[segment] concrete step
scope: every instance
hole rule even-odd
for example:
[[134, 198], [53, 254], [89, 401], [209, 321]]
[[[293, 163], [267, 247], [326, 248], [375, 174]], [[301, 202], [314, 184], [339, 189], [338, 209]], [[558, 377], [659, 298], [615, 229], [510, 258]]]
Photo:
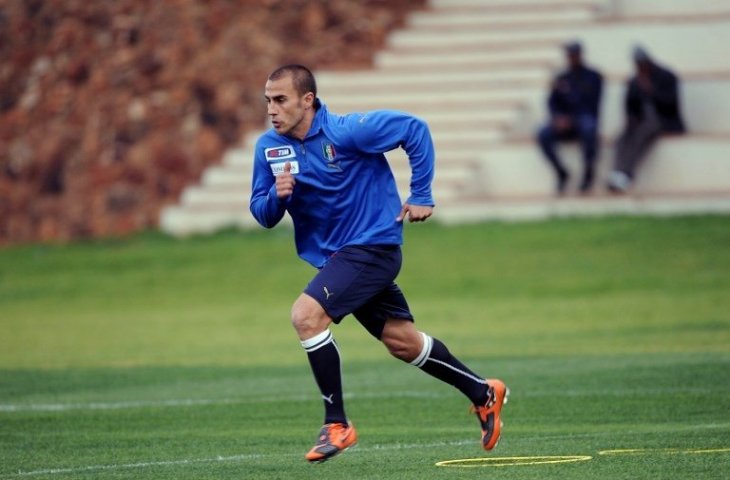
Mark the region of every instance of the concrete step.
[[434, 135], [442, 134], [446, 136], [466, 130], [478, 129], [491, 138], [501, 138], [502, 133], [524, 115], [524, 110], [529, 104], [517, 103], [519, 96], [508, 92], [509, 97], [500, 99], [500, 96], [487, 91], [482, 94], [475, 93], [473, 102], [467, 95], [448, 95], [452, 100], [445, 100], [441, 97], [425, 100], [414, 95], [400, 99], [389, 96], [381, 98], [376, 94], [356, 97], [336, 96], [334, 102], [328, 103], [328, 107], [331, 112], [344, 114], [354, 112], [363, 112], [372, 110], [387, 109], [407, 112], [423, 119], [428, 123]]
[[235, 188], [238, 186], [231, 186], [226, 188], [222, 187], [212, 188], [214, 187], [192, 187], [187, 189], [181, 199], [183, 205], [190, 206], [201, 205], [208, 205], [212, 208], [220, 205], [224, 207], [231, 204], [238, 205], [242, 208], [248, 208], [250, 196], [250, 183], [240, 188]]
[[523, 8], [515, 8], [501, 9], [494, 6], [483, 6], [478, 8], [460, 9], [443, 8], [416, 12], [410, 15], [406, 26], [417, 29], [470, 28], [476, 26], [482, 26], [486, 28], [505, 27], [511, 27], [516, 28], [527, 25], [566, 24], [589, 21], [595, 17], [592, 9], [581, 6], [576, 6], [557, 9], [538, 8], [532, 9], [527, 5]]
[[575, 8], [579, 7], [592, 8], [596, 8], [605, 4], [607, 0], [429, 0], [429, 4], [433, 9], [440, 10], [445, 9], [454, 11], [455, 10], [473, 9], [477, 10], [486, 8], [506, 11], [529, 9], [527, 10], [541, 9], [558, 10], [566, 8]]
[[[471, 151], [469, 150], [451, 150], [447, 152], [440, 150], [436, 150], [436, 163], [437, 175], [440, 176], [454, 170], [467, 170], [474, 171], [477, 166], [479, 156], [485, 152], [481, 149]], [[404, 166], [408, 165], [408, 158], [405, 152], [401, 148], [385, 153], [391, 167], [394, 171], [400, 166]]]
[[221, 166], [236, 168], [253, 169], [254, 147], [257, 136], [254, 140], [248, 139], [242, 143], [243, 147], [233, 148], [229, 149], [224, 156]]
[[533, 86], [514, 86], [508, 85], [498, 89], [485, 88], [482, 86], [472, 89], [451, 88], [440, 92], [436, 95], [424, 98], [424, 91], [414, 91], [404, 84], [401, 88], [395, 88], [357, 93], [338, 93], [326, 92], [326, 102], [328, 106], [336, 106], [338, 110], [345, 111], [348, 107], [354, 111], [363, 111], [363, 109], [381, 108], [385, 106], [400, 104], [422, 105], [426, 103], [430, 105], [441, 105], [449, 108], [455, 105], [474, 104], [487, 104], [492, 107], [502, 108], [504, 107], [513, 108], [524, 103], [526, 93], [533, 89]]
[[567, 40], [561, 35], [555, 35], [521, 41], [492, 41], [477, 43], [472, 40], [461, 42], [457, 40], [447, 43], [441, 43], [427, 42], [396, 46], [392, 46], [380, 53], [387, 53], [403, 55], [442, 54], [455, 54], [479, 52], [485, 52], [500, 53], [504, 55], [514, 54], [519, 55], [524, 52], [551, 48], [559, 51], [562, 44]]
[[[546, 70], [553, 70], [560, 66], [561, 62], [558, 56], [554, 58], [508, 58], [498, 59], [483, 57], [475, 62], [463, 57], [459, 57], [448, 61], [447, 68], [462, 74], [478, 70], [491, 71], [501, 71], [503, 75], [513, 75], [525, 70], [529, 71], [537, 69]], [[417, 64], [409, 65], [391, 64], [386, 67], [378, 66], [378, 71], [383, 74], [416, 73], [423, 75], [429, 75], [444, 68], [439, 60], [439, 56], [434, 55]]]
[[630, 19], [635, 18], [663, 16], [682, 17], [701, 14], [721, 15], [730, 13], [730, 3], [722, 0], [706, 0], [702, 1], [692, 0], [664, 0], [660, 2], [653, 0], [632, 0], [628, 1], [615, 2], [615, 7], [614, 14]]
[[444, 202], [437, 207], [431, 220], [446, 224], [459, 224], [488, 221], [505, 221], [510, 222], [543, 220], [552, 218], [589, 217], [612, 215], [641, 215], [664, 216], [704, 214], [730, 214], [730, 195], [722, 195], [695, 193], [684, 195], [627, 195], [618, 197], [605, 195], [557, 198], [551, 195], [540, 196], [518, 199], [475, 199], [471, 201]]
[[433, 66], [438, 63], [443, 68], [464, 65], [512, 65], [519, 62], [534, 62], [538, 64], [558, 64], [563, 58], [563, 52], [552, 44], [530, 48], [506, 50], [475, 50], [459, 51], [455, 49], [447, 50], [442, 49], [436, 51], [425, 49], [421, 52], [415, 52], [411, 51], [403, 53], [396, 51], [385, 51], [376, 55], [374, 62], [377, 68], [387, 69], [394, 68]]
[[548, 77], [548, 73], [541, 65], [533, 65], [528, 68], [524, 67], [520, 68], [495, 71], [464, 68], [460, 69], [437, 69], [427, 75], [419, 72], [387, 70], [374, 70], [349, 72], [335, 72], [329, 71], [317, 73], [318, 92], [327, 104], [327, 93], [368, 91], [376, 89], [408, 89], [409, 85], [413, 89], [431, 89], [441, 91], [450, 90], [453, 81], [456, 89], [463, 84], [481, 84], [488, 85], [493, 84], [512, 85], [524, 82], [534, 82], [545, 81]]
[[425, 45], [463, 43], [470, 39], [477, 44], [534, 42], [539, 39], [548, 38], [563, 40], [574, 38], [576, 31], [584, 31], [591, 28], [595, 25], [592, 21], [574, 22], [550, 23], [530, 25], [522, 25], [513, 27], [494, 25], [465, 25], [460, 27], [433, 29], [435, 28], [413, 28], [395, 32], [389, 40], [388, 45], [395, 47], [418, 44]]
[[417, 30], [413, 29], [396, 31], [388, 38], [387, 44], [389, 49], [432, 48], [460, 48], [478, 46], [491, 50], [497, 49], [506, 50], [527, 46], [561, 42], [570, 37], [565, 28], [552, 28], [544, 29], [525, 29], [509, 32], [489, 30], [481, 28], [470, 28], [463, 31], [456, 31], [440, 32], [436, 38], [433, 33], [426, 30]]
[[[245, 229], [258, 227], [257, 223], [246, 207], [242, 208], [238, 207], [227, 210], [218, 208], [214, 209], [197, 209], [187, 206], [183, 207], [170, 207], [162, 211], [160, 219], [160, 228], [167, 233], [178, 236], [211, 233], [224, 228], [235, 227]], [[286, 225], [291, 225], [290, 218], [286, 215], [282, 223]]]
[[[717, 138], [687, 135], [661, 138], [639, 167], [633, 192], [639, 194], [665, 195], [669, 194], [708, 193], [730, 193], [730, 160], [726, 154], [730, 149], [730, 138]], [[551, 195], [555, 187], [554, 173], [533, 143], [529, 142], [497, 145], [485, 151], [480, 158], [480, 181], [484, 195], [496, 198], [514, 198]], [[565, 165], [572, 174], [569, 190], [575, 190], [582, 174], [582, 163], [578, 146], [572, 142], [559, 146], [559, 151]], [[596, 177], [596, 190], [604, 190], [607, 176], [613, 165], [613, 144], [603, 145], [599, 158]]]
[[252, 164], [243, 168], [238, 166], [222, 165], [207, 168], [201, 180], [201, 185], [208, 187], [244, 187], [248, 190], [250, 190], [252, 179]]
[[487, 95], [495, 99], [499, 98], [510, 97], [514, 100], [520, 97], [522, 92], [538, 87], [542, 89], [548, 85], [549, 79], [548, 72], [541, 68], [528, 71], [524, 70], [520, 72], [508, 72], [502, 75], [498, 75], [493, 71], [486, 75], [480, 81], [478, 72], [473, 72], [471, 76], [466, 72], [456, 71], [448, 77], [438, 77], [441, 79], [426, 78], [422, 81], [410, 83], [398, 73], [393, 73], [390, 84], [384, 82], [360, 87], [351, 84], [333, 85], [320, 88], [318, 93], [321, 98], [329, 107], [331, 98], [337, 98], [336, 102], [341, 104], [340, 99], [365, 97], [389, 100], [397, 97], [413, 99], [418, 96], [421, 100], [428, 99], [437, 94], [452, 94], [463, 95], [466, 91], [481, 95]]
[[374, 95], [369, 98], [364, 97], [356, 98], [340, 97], [340, 102], [332, 101], [327, 104], [330, 111], [346, 113], [386, 109], [408, 112], [415, 115], [436, 119], [440, 113], [449, 114], [468, 114], [486, 120], [503, 120], [512, 118], [516, 109], [521, 108], [522, 103], [518, 97], [500, 99], [488, 92], [474, 92], [474, 97], [470, 98], [469, 95], [446, 94], [447, 98], [436, 96], [425, 98], [414, 95], [401, 98], [389, 98], [381, 99]]

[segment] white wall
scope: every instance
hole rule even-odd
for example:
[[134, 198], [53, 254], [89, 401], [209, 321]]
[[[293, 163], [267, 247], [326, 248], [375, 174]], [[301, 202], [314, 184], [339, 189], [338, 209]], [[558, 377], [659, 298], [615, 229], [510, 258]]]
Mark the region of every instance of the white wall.
[[629, 74], [633, 68], [631, 56], [634, 44], [640, 44], [660, 63], [664, 63], [680, 70], [685, 73], [719, 71], [730, 71], [730, 56], [727, 49], [730, 44], [730, 21], [680, 24], [654, 23], [619, 23], [607, 22], [588, 29], [576, 29], [573, 36], [582, 40], [585, 48], [585, 56], [587, 63], [599, 66], [601, 70], [610, 75], [621, 76]]
[[726, 0], [608, 0], [615, 12], [622, 16], [626, 16], [639, 15], [643, 16], [660, 15], [674, 15], [726, 13], [730, 12], [730, 3]]

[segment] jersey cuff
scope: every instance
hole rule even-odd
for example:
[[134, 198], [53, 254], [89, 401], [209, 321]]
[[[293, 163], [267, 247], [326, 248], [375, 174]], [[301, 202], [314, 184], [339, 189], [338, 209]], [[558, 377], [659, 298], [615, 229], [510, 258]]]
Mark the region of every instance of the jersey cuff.
[[411, 205], [424, 206], [428, 206], [432, 207], [436, 205], [432, 197], [415, 196], [411, 196], [407, 199], [407, 203]]

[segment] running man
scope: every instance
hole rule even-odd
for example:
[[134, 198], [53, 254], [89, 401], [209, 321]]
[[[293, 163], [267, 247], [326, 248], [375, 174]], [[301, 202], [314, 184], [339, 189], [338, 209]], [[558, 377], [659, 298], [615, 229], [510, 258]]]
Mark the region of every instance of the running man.
[[[401, 252], [403, 221], [422, 222], [432, 215], [434, 204], [431, 192], [435, 155], [430, 132], [425, 122], [409, 114], [384, 110], [340, 116], [329, 112], [318, 98], [314, 76], [305, 66], [285, 65], [272, 72], [264, 88], [272, 127], [256, 143], [250, 210], [262, 227], [273, 228], [287, 211], [292, 218], [298, 255], [319, 270], [291, 307], [291, 320], [306, 353], [324, 404], [324, 421], [315, 444], [305, 457], [309, 462], [323, 462], [357, 443], [357, 433], [346, 415], [343, 399], [339, 350], [329, 327], [351, 313], [370, 334], [382, 342], [392, 355], [455, 387], [470, 400], [481, 425], [483, 449], [490, 450], [497, 444], [501, 431], [500, 412], [510, 392], [502, 381], [479, 376], [455, 358], [441, 341], [417, 330], [404, 295], [394, 281], [402, 265]], [[410, 197], [401, 205], [395, 180], [383, 153], [402, 146], [408, 156], [412, 172]]]

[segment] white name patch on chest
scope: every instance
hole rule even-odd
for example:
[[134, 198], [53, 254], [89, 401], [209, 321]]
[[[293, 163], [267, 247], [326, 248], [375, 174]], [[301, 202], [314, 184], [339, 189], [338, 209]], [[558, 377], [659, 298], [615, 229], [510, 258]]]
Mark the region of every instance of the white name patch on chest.
[[[269, 163], [273, 174], [276, 176], [284, 172], [284, 168], [287, 161], [283, 161], [278, 163]], [[294, 160], [289, 162], [291, 166], [290, 174], [299, 174], [299, 165], [298, 161]]]

